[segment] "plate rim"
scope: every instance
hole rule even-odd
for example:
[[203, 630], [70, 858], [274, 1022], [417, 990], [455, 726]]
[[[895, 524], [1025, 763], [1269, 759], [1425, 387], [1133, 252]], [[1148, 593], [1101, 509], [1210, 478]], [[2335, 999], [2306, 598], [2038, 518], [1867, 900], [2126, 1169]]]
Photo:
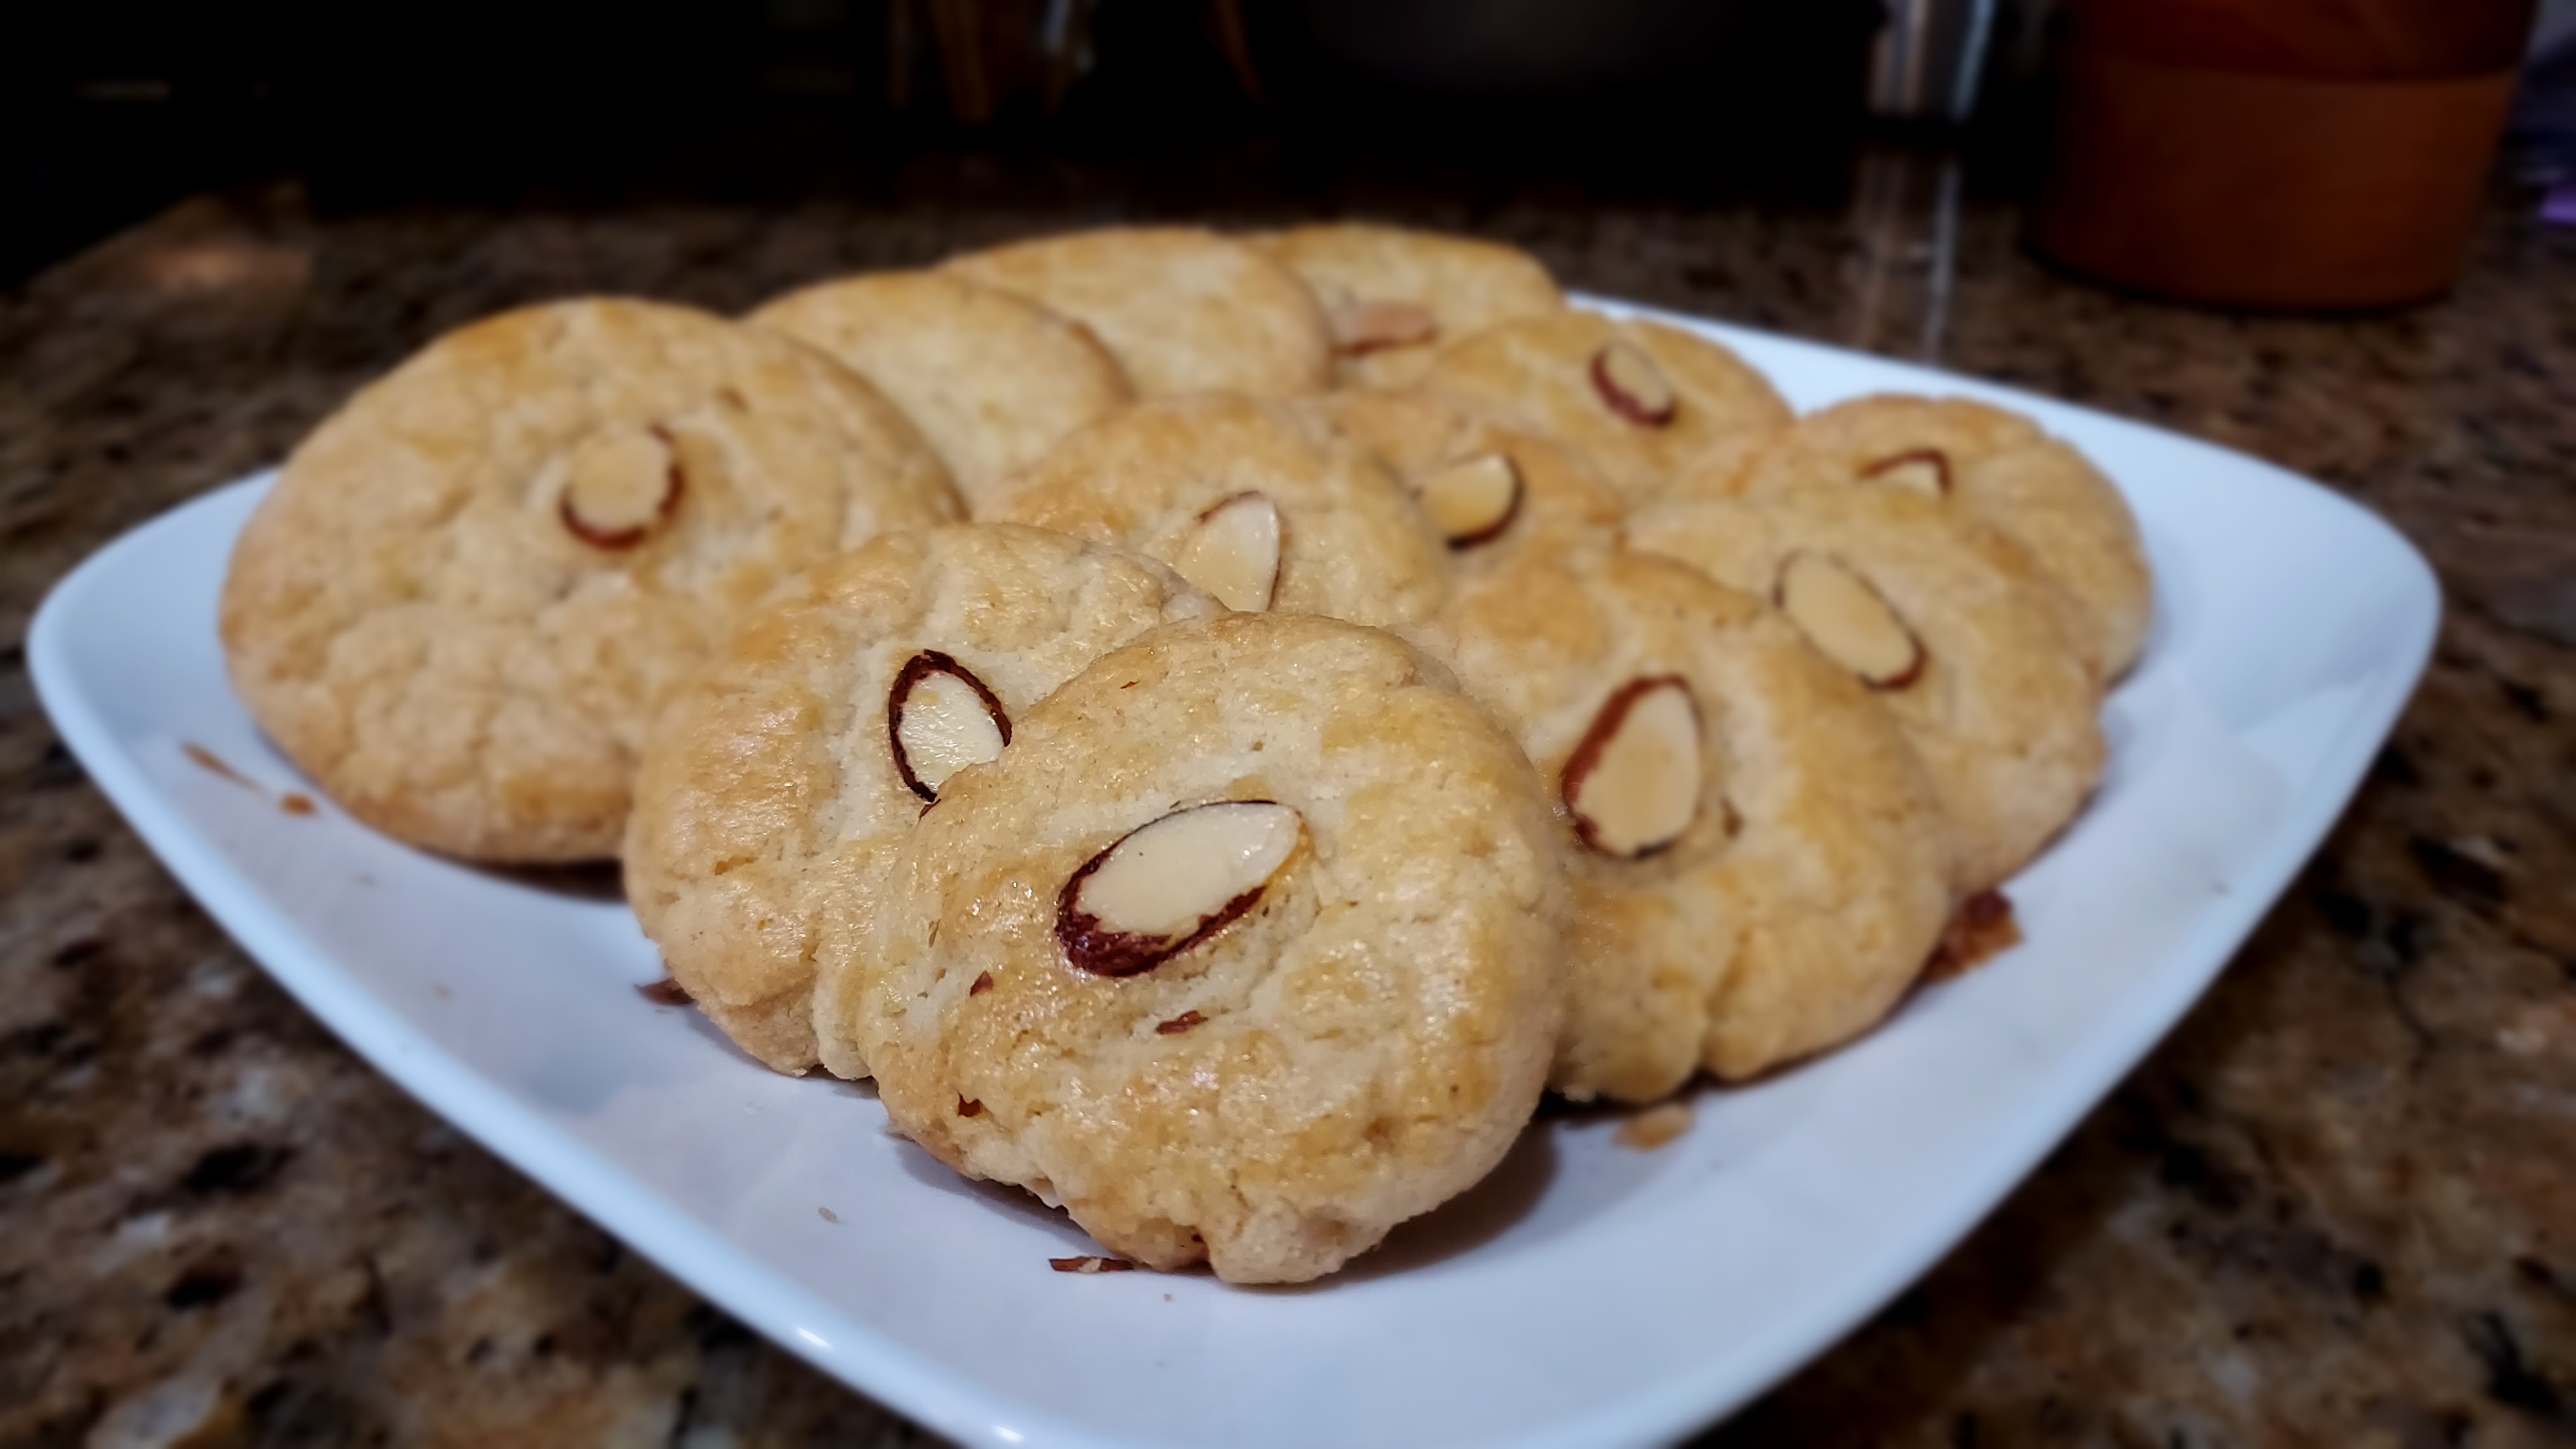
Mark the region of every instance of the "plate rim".
[[[197, 513], [241, 504], [275, 480], [274, 466], [211, 488], [123, 531], [49, 587], [27, 630], [26, 661], [37, 696], [65, 746], [166, 869], [260, 967], [350, 1049], [428, 1109], [762, 1335], [834, 1379], [944, 1435], [1003, 1445], [1111, 1446], [1148, 1442], [1076, 1421], [1042, 1403], [978, 1381], [872, 1330], [679, 1210], [623, 1167], [525, 1106], [412, 1026], [400, 1010], [357, 983], [156, 787], [80, 686], [68, 634], [84, 603], [121, 556]], [[1874, 1270], [1848, 1275], [1843, 1289], [1794, 1302], [1758, 1356], [1719, 1356], [1639, 1390], [1519, 1431], [1505, 1442], [1525, 1447], [1671, 1440], [1744, 1405], [1817, 1356], [1921, 1275], [1987, 1217], [2167, 1034], [2224, 970], [2349, 806], [2366, 770], [2416, 691], [2439, 633], [2442, 601], [2436, 573], [2408, 537], [2364, 504], [2263, 459], [2164, 428], [1936, 368], [1613, 298], [1570, 292], [1570, 301], [1617, 315], [1648, 317], [1738, 346], [1743, 340], [1829, 362], [1864, 362], [1917, 391], [1977, 396], [2043, 415], [2069, 415], [2221, 455], [2313, 507], [2344, 513], [2387, 546], [2410, 606], [2384, 657], [2402, 666], [2401, 683], [2357, 704], [2299, 792], [2322, 807], [2293, 817], [2237, 868], [2230, 893], [2207, 906], [2173, 953], [2191, 964], [2151, 973], [2149, 997], [2103, 1025], [2104, 1040], [2062, 1073], [2081, 1087], [2052, 1090], [2000, 1123], [1979, 1159], [1870, 1252]], [[862, 1336], [833, 1343], [795, 1323], [821, 1315], [855, 1323]]]
[[1134, 1442], [1073, 1422], [1032, 1401], [996, 1417], [1004, 1396], [882, 1336], [837, 1343], [773, 1332], [780, 1317], [824, 1317], [831, 1308], [726, 1238], [692, 1221], [618, 1164], [519, 1104], [356, 982], [284, 911], [271, 904], [157, 789], [71, 677], [75, 666], [64, 636], [86, 595], [100, 585], [115, 557], [200, 511], [213, 511], [268, 488], [280, 470], [271, 467], [216, 486], [129, 529], [89, 556], [48, 590], [28, 629], [27, 662], [38, 697], [66, 747], [161, 863], [252, 960], [355, 1054], [424, 1107], [709, 1300], [824, 1374], [943, 1434], [1003, 1444], [1111, 1449]]

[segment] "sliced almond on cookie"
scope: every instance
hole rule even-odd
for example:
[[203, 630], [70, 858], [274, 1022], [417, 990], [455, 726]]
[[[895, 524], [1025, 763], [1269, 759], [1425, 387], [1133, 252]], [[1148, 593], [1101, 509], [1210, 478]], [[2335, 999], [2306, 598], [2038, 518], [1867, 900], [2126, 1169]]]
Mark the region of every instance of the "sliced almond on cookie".
[[1939, 449], [1918, 449], [1899, 453], [1867, 464], [1859, 471], [1862, 479], [1904, 488], [1934, 499], [1946, 498], [1952, 489], [1951, 468], [1946, 454]]
[[1827, 555], [1799, 551], [1784, 561], [1773, 591], [1773, 601], [1820, 651], [1878, 690], [1902, 689], [1919, 678], [1926, 656], [1922, 644], [1879, 591], [1842, 562]]
[[1679, 397], [1660, 367], [1640, 348], [1625, 340], [1615, 340], [1600, 348], [1590, 363], [1590, 378], [1597, 393], [1614, 413], [1640, 426], [1661, 427], [1674, 421]]
[[1583, 842], [1596, 851], [1616, 858], [1637, 859], [1667, 847], [1684, 834], [1699, 814], [1705, 771], [1698, 708], [1688, 684], [1676, 675], [1634, 679], [1610, 695], [1564, 768], [1560, 793]]
[[1427, 514], [1452, 549], [1465, 549], [1494, 539], [1514, 520], [1523, 498], [1523, 480], [1515, 460], [1502, 453], [1487, 453], [1449, 463], [1423, 480], [1418, 495]]
[[572, 453], [557, 513], [566, 529], [585, 542], [604, 551], [632, 548], [675, 511], [685, 488], [685, 470], [671, 434], [658, 424], [645, 429], [623, 429], [594, 435]]
[[1079, 969], [1102, 976], [1126, 976], [1145, 971], [1200, 942], [1252, 909], [1302, 837], [1302, 817], [1290, 807], [1267, 801], [1222, 801], [1178, 810], [1138, 828], [1094, 856], [1069, 878], [1060, 893], [1056, 933], [1069, 962]]
[[906, 662], [890, 688], [887, 712], [889, 737], [896, 769], [904, 784], [925, 801], [934, 801], [943, 783], [960, 769], [997, 758], [1010, 740], [1011, 723], [1000, 701], [978, 677], [946, 653], [924, 650]]
[[1438, 320], [1428, 309], [1405, 301], [1354, 301], [1334, 308], [1328, 315], [1335, 348], [1344, 354], [1363, 354], [1380, 350], [1429, 342], [1438, 335]]
[[1282, 526], [1277, 508], [1262, 492], [1248, 491], [1224, 499], [1201, 514], [1191, 532], [1182, 541], [1172, 561], [1174, 570], [1233, 610], [1248, 612], [1268, 609], [1274, 595], [1280, 569]]

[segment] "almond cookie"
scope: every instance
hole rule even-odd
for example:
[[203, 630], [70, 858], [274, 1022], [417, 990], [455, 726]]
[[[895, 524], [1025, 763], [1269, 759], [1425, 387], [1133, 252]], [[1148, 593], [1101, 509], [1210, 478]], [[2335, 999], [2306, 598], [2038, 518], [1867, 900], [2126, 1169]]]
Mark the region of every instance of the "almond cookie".
[[1510, 727], [1557, 799], [1572, 888], [1569, 1010], [1550, 1085], [1569, 1098], [1647, 1102], [1677, 1089], [1699, 1068], [1736, 1079], [1821, 1051], [1868, 1030], [1899, 1000], [1941, 935], [1949, 903], [1948, 841], [1931, 785], [1892, 719], [1849, 674], [1824, 659], [1760, 602], [1673, 560], [1598, 549], [1530, 558], [1467, 583], [1428, 634], [1470, 692]]
[[974, 282], [1020, 295], [1089, 327], [1118, 359], [1141, 392], [1150, 395], [1221, 390], [1277, 397], [1318, 390], [1331, 382], [1331, 343], [1325, 317], [1297, 276], [1253, 247], [1199, 228], [1108, 228], [1038, 239], [953, 258], [945, 269]]
[[1247, 238], [1297, 274], [1315, 294], [1331, 327], [1338, 379], [1346, 386], [1398, 387], [1418, 380], [1442, 344], [1504, 322], [1556, 312], [1565, 304], [1554, 279], [1538, 261], [1516, 248], [1482, 240], [1362, 223], [1312, 225]]
[[940, 463], [901, 414], [855, 374], [794, 340], [681, 307], [629, 300], [578, 300], [507, 313], [448, 334], [355, 396], [299, 447], [239, 539], [221, 599], [221, 631], [235, 688], [276, 744], [358, 819], [399, 838], [457, 856], [506, 863], [609, 858], [619, 848], [641, 741], [662, 701], [714, 646], [737, 613], [785, 575], [889, 528], [940, 524], [963, 511]]
[[1768, 598], [1823, 653], [1852, 672], [1890, 711], [1924, 761], [1950, 829], [1958, 890], [1963, 896], [1996, 885], [2029, 860], [2076, 815], [2098, 776], [2105, 756], [2094, 676], [2066, 630], [2067, 600], [2017, 545], [1934, 501], [1899, 489], [1817, 489], [1754, 501], [1673, 500], [1633, 516], [1626, 535], [1632, 547], [1693, 563], [1721, 583]]
[[1110, 1251], [1162, 1270], [1205, 1260], [1228, 1282], [1300, 1282], [1333, 1271], [1394, 1227], [1471, 1185], [1501, 1159], [1537, 1104], [1561, 1012], [1562, 878], [1543, 789], [1513, 742], [1434, 665], [1392, 635], [1321, 618], [1267, 614], [1170, 626], [1098, 661], [1027, 713], [998, 763], [957, 777], [884, 872], [863, 947], [827, 965], [825, 991], [857, 994], [852, 1021], [894, 1126], [966, 1175], [1021, 1185], [1065, 1210]]
[[1409, 489], [1449, 547], [1452, 564], [1469, 571], [1488, 570], [1529, 551], [1608, 541], [1627, 512], [1624, 498], [1567, 449], [1531, 434], [1514, 431], [1429, 393], [1409, 390], [1338, 392], [1300, 401], [1296, 406], [1380, 458]]
[[1374, 626], [1419, 621], [1435, 611], [1446, 589], [1445, 545], [1420, 506], [1377, 459], [1279, 404], [1221, 394], [1147, 401], [1071, 436], [1037, 464], [1011, 479], [989, 515], [1128, 547], [1160, 560], [1234, 609], [1318, 613]]
[[2103, 679], [2114, 679], [2131, 667], [2143, 643], [2152, 611], [2152, 581], [2137, 522], [2117, 488], [2080, 453], [2018, 414], [1965, 399], [1883, 395], [1851, 400], [1808, 415], [1747, 460], [1687, 479], [1678, 492], [1764, 497], [1806, 487], [1858, 484], [1908, 488], [1941, 500], [2021, 542], [2078, 606], [2078, 641]]
[[1635, 504], [1661, 494], [1677, 477], [1737, 455], [1791, 421], [1791, 411], [1767, 381], [1724, 347], [1690, 332], [1644, 320], [1618, 321], [1591, 311], [1571, 310], [1508, 323], [1466, 337], [1442, 352], [1423, 378], [1423, 387], [1570, 446]]
[[1133, 401], [1135, 391], [1117, 362], [1087, 329], [1022, 298], [939, 272], [890, 272], [841, 278], [799, 290], [765, 305], [745, 319], [815, 345], [866, 378], [904, 410], [943, 459], [970, 506], [979, 505], [1002, 475], [1039, 457], [1062, 436]]
[[[796, 577], [766, 599], [669, 705], [644, 754], [623, 858], [628, 898], [675, 980], [745, 1050], [779, 1071], [800, 1072], [818, 1060], [810, 1004], [815, 957], [834, 893], [855, 890], [869, 845], [906, 834], [957, 771], [998, 756], [1028, 709], [1091, 660], [1161, 623], [1216, 615], [1216, 603], [1152, 561], [1053, 533], [1011, 525], [960, 525], [887, 535]], [[864, 1064], [835, 1063], [861, 1076]]]

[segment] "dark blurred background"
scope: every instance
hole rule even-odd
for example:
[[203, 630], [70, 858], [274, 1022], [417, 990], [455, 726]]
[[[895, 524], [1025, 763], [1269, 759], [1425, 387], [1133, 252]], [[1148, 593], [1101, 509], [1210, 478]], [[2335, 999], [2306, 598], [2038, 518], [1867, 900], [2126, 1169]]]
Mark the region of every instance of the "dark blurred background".
[[[2039, 189], [2052, 129], [2049, 58], [2082, 22], [2128, 53], [2343, 79], [2410, 80], [2519, 61], [2535, 0], [1323, 0], [407, 0], [359, 8], [300, 0], [97, 0], [18, 10], [0, 30], [0, 287], [189, 193], [292, 177], [318, 215], [416, 203], [573, 208], [658, 202], [775, 205], [833, 195], [894, 201], [932, 174], [1056, 188], [1050, 199], [1115, 194], [1133, 211], [1218, 209], [1234, 194], [1279, 207], [1323, 200], [1298, 186], [1327, 172], [1400, 189], [1579, 196], [1849, 204], [1866, 185], [1853, 161], [1872, 146], [1938, 147], [1984, 195], [2019, 199]], [[2542, 182], [2576, 174], [2576, 0], [2543, 0], [2520, 107], [2515, 167]], [[1889, 115], [1886, 48], [1906, 17], [1979, 13], [1969, 102]]]
[[[1447, 4], [1442, 0], [965, 0], [445, 0], [347, 8], [296, 0], [98, 0], [21, 10], [0, 50], [0, 162], [11, 220], [0, 237], [1, 286], [189, 192], [293, 175], [320, 212], [420, 201], [583, 207], [653, 200], [772, 203], [887, 187], [911, 158], [957, 152], [1115, 170], [1133, 187], [1170, 175], [1278, 189], [1305, 158], [1368, 156], [1391, 170], [1442, 168], [1452, 189], [1480, 175], [1558, 174], [1587, 189], [1744, 192], [1842, 186], [1840, 158], [1865, 127], [1864, 76], [1882, 0]], [[1981, 131], [2009, 150], [2029, 16], [2008, 4], [1999, 22]]]

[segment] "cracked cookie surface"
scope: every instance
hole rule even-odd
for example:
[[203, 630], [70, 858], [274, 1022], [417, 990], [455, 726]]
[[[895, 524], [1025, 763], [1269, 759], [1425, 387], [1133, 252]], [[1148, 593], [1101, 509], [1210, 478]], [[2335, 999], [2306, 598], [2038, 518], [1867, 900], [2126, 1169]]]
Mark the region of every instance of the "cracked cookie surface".
[[2018, 545], [1928, 499], [1891, 489], [1820, 489], [1759, 500], [1676, 500], [1633, 515], [1625, 534], [1631, 546], [1691, 563], [1725, 585], [1774, 601], [1827, 654], [1852, 667], [1822, 631], [1843, 609], [1804, 619], [1784, 593], [1794, 568], [1830, 570], [1843, 578], [1842, 601], [1878, 615], [1899, 647], [1913, 643], [1909, 665], [1869, 682], [1924, 762], [1950, 830], [1958, 891], [1964, 895], [1994, 886], [2025, 864], [2075, 817], [2099, 775], [2108, 752], [2097, 717], [2099, 694], [2094, 674], [2072, 639], [2065, 596]]
[[[1837, 1045], [1876, 1024], [1917, 976], [1947, 917], [1949, 864], [1943, 823], [1928, 780], [1895, 724], [1858, 683], [1815, 652], [1762, 603], [1673, 560], [1612, 550], [1577, 550], [1530, 559], [1468, 583], [1426, 634], [1469, 691], [1504, 720], [1557, 798], [1574, 909], [1568, 934], [1569, 1010], [1550, 1085], [1571, 1098], [1647, 1102], [1679, 1088], [1699, 1069], [1738, 1079]], [[1600, 766], [1613, 730], [1642, 727], [1640, 696], [1667, 695], [1683, 754], [1645, 761], [1626, 809], [1654, 829], [1605, 838], [1582, 813], [1593, 805], [1580, 772]]]
[[744, 320], [784, 332], [828, 353], [860, 374], [904, 410], [943, 459], [970, 507], [981, 504], [1002, 476], [1040, 456], [1062, 436], [1131, 402], [1136, 394], [1124, 371], [1088, 329], [1020, 297], [941, 272], [885, 272], [839, 278], [804, 288], [767, 303]]
[[2136, 661], [2153, 615], [2152, 579], [2137, 521], [2116, 486], [2080, 452], [2014, 412], [1962, 398], [1877, 395], [1850, 400], [1804, 416], [1748, 458], [1729, 460], [1678, 483], [1675, 494], [1762, 497], [1808, 488], [1842, 486], [1913, 487], [2017, 540], [2076, 604], [2075, 638], [2102, 679], [2115, 680]]
[[1332, 349], [1326, 319], [1309, 291], [1294, 274], [1254, 247], [1207, 230], [1184, 227], [1118, 227], [1039, 238], [952, 258], [943, 270], [983, 285], [1015, 293], [1087, 326], [1116, 357], [1142, 393], [1147, 396], [1218, 390], [1279, 397], [1318, 390], [1331, 384]]
[[[1011, 525], [972, 524], [890, 534], [792, 578], [755, 609], [668, 706], [644, 753], [623, 859], [628, 899], [678, 984], [744, 1049], [778, 1071], [800, 1072], [818, 1061], [812, 990], [816, 959], [843, 897], [864, 887], [870, 853], [907, 833], [959, 770], [1006, 747], [1015, 721], [1091, 660], [1162, 623], [1214, 615], [1216, 603], [1149, 560], [1053, 533]], [[864, 1059], [829, 1047], [843, 1039], [824, 1024], [822, 1062], [847, 1078], [867, 1075]]]
[[[1229, 1282], [1295, 1282], [1325, 1274], [1484, 1175], [1507, 1151], [1539, 1098], [1562, 1004], [1559, 953], [1563, 887], [1542, 787], [1513, 742], [1439, 667], [1390, 634], [1311, 616], [1240, 614], [1165, 628], [1099, 660], [1030, 712], [1001, 761], [963, 775], [896, 853], [845, 956], [826, 964], [828, 989], [846, 992], [888, 1115], [905, 1135], [966, 1174], [1020, 1185], [1061, 1206], [1111, 1251], [1165, 1269], [1206, 1259]], [[1234, 812], [1255, 878], [1192, 871], [1233, 828], [1170, 827], [1215, 803]], [[1140, 932], [1162, 882], [1189, 910], [1151, 925], [1163, 954], [1109, 958], [1093, 949], [1100, 929]], [[1160, 830], [1185, 850], [1130, 848]]]
[[220, 624], [233, 683], [270, 738], [359, 820], [398, 838], [460, 857], [501, 862], [563, 862], [614, 856], [623, 830], [637, 754], [654, 712], [747, 605], [788, 573], [891, 528], [945, 523], [963, 511], [944, 469], [903, 415], [860, 378], [802, 343], [686, 308], [603, 298], [552, 304], [495, 316], [444, 336], [354, 397], [298, 447], [238, 541], [224, 585]]
[[[1609, 541], [1626, 513], [1626, 499], [1569, 450], [1540, 436], [1510, 428], [1426, 391], [1338, 391], [1291, 405], [1321, 420], [1383, 462], [1410, 491], [1447, 542], [1452, 569], [1465, 575], [1501, 567], [1523, 554]], [[1508, 491], [1499, 504], [1477, 509], [1476, 491], [1488, 491], [1496, 478]], [[1464, 496], [1464, 502], [1441, 506], [1444, 492]]]
[[[1313, 613], [1379, 626], [1427, 619], [1448, 587], [1447, 548], [1414, 498], [1376, 458], [1288, 405], [1226, 394], [1149, 400], [1082, 430], [1010, 480], [988, 515], [1134, 549], [1167, 564], [1236, 608]], [[1221, 526], [1212, 534], [1207, 526], [1228, 510], [1267, 512], [1267, 528], [1235, 548], [1216, 547], [1238, 541]]]
[[1478, 239], [1365, 223], [1335, 223], [1304, 226], [1245, 238], [1296, 273], [1317, 297], [1333, 334], [1336, 375], [1344, 386], [1387, 388], [1417, 382], [1442, 346], [1482, 329], [1515, 319], [1550, 314], [1565, 305], [1560, 290], [1543, 265], [1518, 248]]
[[1791, 411], [1766, 379], [1726, 348], [1693, 333], [1645, 319], [1621, 320], [1571, 307], [1552, 314], [1505, 323], [1465, 337], [1442, 351], [1420, 382], [1426, 389], [1568, 446], [1636, 504], [1653, 500], [1685, 473], [1717, 466], [1791, 422]]

